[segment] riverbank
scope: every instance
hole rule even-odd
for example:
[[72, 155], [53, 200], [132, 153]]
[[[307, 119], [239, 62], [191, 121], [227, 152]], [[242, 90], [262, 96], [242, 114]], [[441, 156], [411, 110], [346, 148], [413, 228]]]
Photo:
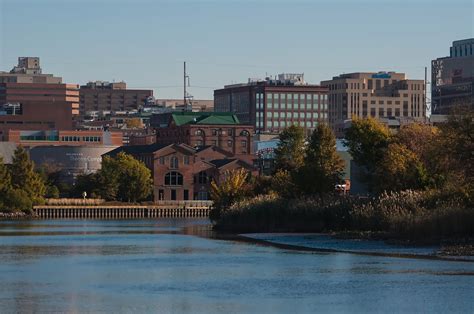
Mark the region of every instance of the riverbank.
[[271, 195], [261, 196], [235, 203], [230, 208], [221, 210], [214, 224], [215, 230], [222, 232], [241, 233], [328, 233], [337, 238], [375, 240], [381, 240], [389, 243], [420, 246], [427, 245], [438, 245], [446, 248], [444, 251], [446, 255], [474, 255], [474, 210], [468, 201], [458, 195], [437, 191], [427, 191], [419, 192], [407, 191], [396, 193], [384, 194], [376, 198], [368, 199], [358, 199], [334, 196], [324, 198], [286, 199]]

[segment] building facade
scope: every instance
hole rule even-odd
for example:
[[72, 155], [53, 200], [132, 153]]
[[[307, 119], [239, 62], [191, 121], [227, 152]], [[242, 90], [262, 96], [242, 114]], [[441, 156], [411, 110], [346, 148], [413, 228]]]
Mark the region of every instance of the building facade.
[[81, 117], [86, 115], [89, 111], [130, 111], [139, 109], [140, 106], [144, 106], [148, 99], [148, 98], [153, 96], [153, 90], [142, 90], [128, 89], [125, 82], [108, 83], [110, 82], [95, 81], [97, 82], [90, 82], [80, 87], [80, 109]]
[[65, 146], [100, 146], [104, 145], [113, 146], [121, 146], [123, 143], [123, 136], [122, 132], [113, 132], [97, 130], [45, 130], [41, 131], [23, 130], [8, 130], [5, 136], [5, 141], [16, 143], [25, 147], [48, 146], [56, 146], [60, 145]]
[[294, 124], [302, 126], [309, 134], [318, 124], [327, 122], [328, 116], [328, 108], [327, 87], [307, 84], [304, 80], [303, 74], [281, 74], [275, 79], [256, 80], [249, 79], [248, 83], [229, 85], [214, 91], [214, 104], [216, 112], [227, 112], [234, 113], [242, 123], [252, 125], [257, 133], [274, 132], [278, 133], [286, 127]]
[[474, 107], [474, 38], [469, 39], [454, 41], [450, 50], [450, 56], [436, 59], [432, 61], [432, 77], [431, 106], [433, 115], [448, 115], [452, 109], [458, 106], [465, 106]]
[[215, 146], [234, 155], [243, 156], [247, 160], [252, 159], [248, 155], [252, 154], [252, 142], [254, 130], [253, 126], [241, 124], [236, 115], [229, 113], [209, 113], [179, 112], [154, 115], [151, 120], [151, 127], [155, 128], [156, 139], [156, 143], [162, 144], [183, 143], [192, 147], [201, 148], [207, 146]]
[[210, 185], [213, 180], [219, 183], [225, 178], [226, 171], [229, 171], [243, 168], [253, 175], [257, 175], [258, 171], [251, 165], [243, 161], [216, 147], [206, 147], [197, 149], [185, 144], [156, 144], [137, 146], [124, 146], [116, 149], [106, 154], [108, 156], [116, 156], [119, 152], [124, 152], [131, 155], [142, 162], [152, 171], [153, 181], [154, 200], [208, 200], [210, 196]]
[[29, 147], [28, 150], [29, 157], [34, 163], [37, 168], [45, 167], [49, 171], [59, 173], [59, 181], [69, 184], [73, 184], [75, 181], [78, 175], [89, 174], [98, 171], [101, 167], [102, 159], [102, 155], [117, 148], [117, 146], [102, 145], [90, 146], [79, 146], [59, 145], [57, 146], [39, 146]]
[[343, 74], [335, 77], [331, 80], [320, 82], [329, 89], [329, 123], [333, 129], [337, 137], [344, 137], [344, 122], [355, 117], [364, 118], [368, 117], [377, 118], [394, 118], [400, 120], [425, 122], [426, 117], [425, 85], [423, 80], [415, 80], [407, 79], [404, 73], [386, 72], [370, 73], [355, 73]]
[[25, 83], [0, 83], [0, 139], [2, 139], [7, 131], [11, 129], [22, 130], [72, 130], [74, 127], [74, 119], [79, 115], [79, 91], [77, 85], [67, 84], [47, 84]]
[[56, 77], [51, 74], [43, 74], [40, 65], [40, 58], [36, 57], [18, 57], [18, 65], [13, 68], [10, 72], [4, 72], [0, 71], [0, 83], [26, 83], [49, 84], [62, 84], [62, 77]]

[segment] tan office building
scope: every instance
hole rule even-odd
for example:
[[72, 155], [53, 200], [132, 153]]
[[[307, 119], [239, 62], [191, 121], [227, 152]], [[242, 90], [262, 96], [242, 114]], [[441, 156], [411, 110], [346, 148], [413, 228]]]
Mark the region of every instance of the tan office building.
[[385, 72], [379, 72], [377, 73], [355, 73], [343, 74], [335, 77], [331, 80], [321, 82], [321, 85], [329, 87], [329, 122], [338, 137], [344, 137], [344, 121], [348, 120], [355, 116], [360, 118], [371, 117], [382, 120], [393, 119], [401, 120], [401, 124], [413, 121], [425, 121], [426, 117], [425, 87], [424, 80], [415, 80], [407, 79], [405, 73]]

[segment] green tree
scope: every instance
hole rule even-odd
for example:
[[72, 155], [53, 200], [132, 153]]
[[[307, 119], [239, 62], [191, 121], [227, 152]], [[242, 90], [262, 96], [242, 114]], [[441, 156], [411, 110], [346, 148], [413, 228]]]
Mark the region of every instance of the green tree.
[[34, 205], [42, 202], [46, 189], [42, 176], [34, 170], [34, 163], [30, 161], [27, 152], [20, 146], [15, 150], [12, 164], [10, 169], [12, 185], [13, 189], [24, 190]]
[[347, 145], [349, 152], [357, 165], [359, 165], [362, 169], [363, 175], [361, 179], [365, 181], [368, 185], [369, 189], [373, 191], [378, 183], [376, 173], [377, 167], [384, 157], [391, 139], [391, 134], [387, 127], [386, 127], [373, 118], [363, 119], [356, 118], [352, 120], [352, 125], [346, 132], [345, 137], [346, 139], [345, 144]]
[[4, 163], [3, 158], [4, 157], [0, 156], [0, 211], [4, 208], [7, 197], [8, 192], [12, 189], [11, 181], [11, 177], [9, 172], [5, 164]]
[[113, 158], [107, 156], [103, 160], [101, 170], [97, 173], [97, 177], [94, 178], [97, 189], [97, 193], [107, 200], [115, 199], [128, 202], [135, 202], [145, 200], [152, 192], [152, 184], [151, 171], [141, 162], [136, 159], [132, 156], [122, 152]]
[[276, 171], [281, 170], [285, 170], [290, 172], [294, 171], [303, 165], [304, 161], [305, 142], [304, 129], [301, 127], [296, 125], [292, 125], [287, 127], [280, 133], [278, 146], [275, 150], [275, 165]]
[[319, 194], [321, 197], [324, 193], [333, 192], [336, 184], [340, 183], [344, 170], [344, 162], [338, 154], [336, 150], [336, 139], [331, 129], [325, 124], [319, 124], [312, 134], [309, 141], [304, 159], [304, 164], [300, 169], [298, 176], [299, 189], [306, 194]]

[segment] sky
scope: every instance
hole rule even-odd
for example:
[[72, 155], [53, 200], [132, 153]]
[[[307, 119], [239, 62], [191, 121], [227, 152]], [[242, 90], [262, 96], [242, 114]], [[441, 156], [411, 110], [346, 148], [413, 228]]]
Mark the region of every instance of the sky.
[[343, 73], [356, 72], [389, 71], [406, 72], [409, 78], [424, 79], [424, 66], [429, 68], [431, 60], [448, 55], [452, 41], [474, 37], [474, 0], [393, 0], [271, 1], [221, 1], [71, 0], [0, 0], [0, 71], [9, 71], [17, 62], [18, 56], [38, 56], [44, 72], [62, 76], [65, 83], [84, 84], [90, 80], [126, 81], [129, 88], [153, 89], [156, 98], [183, 98], [183, 62], [186, 61], [190, 84], [188, 91], [197, 99], [213, 99], [213, 90], [232, 83], [246, 82], [249, 77], [259, 78], [280, 73], [304, 73], [306, 82], [316, 84]]

